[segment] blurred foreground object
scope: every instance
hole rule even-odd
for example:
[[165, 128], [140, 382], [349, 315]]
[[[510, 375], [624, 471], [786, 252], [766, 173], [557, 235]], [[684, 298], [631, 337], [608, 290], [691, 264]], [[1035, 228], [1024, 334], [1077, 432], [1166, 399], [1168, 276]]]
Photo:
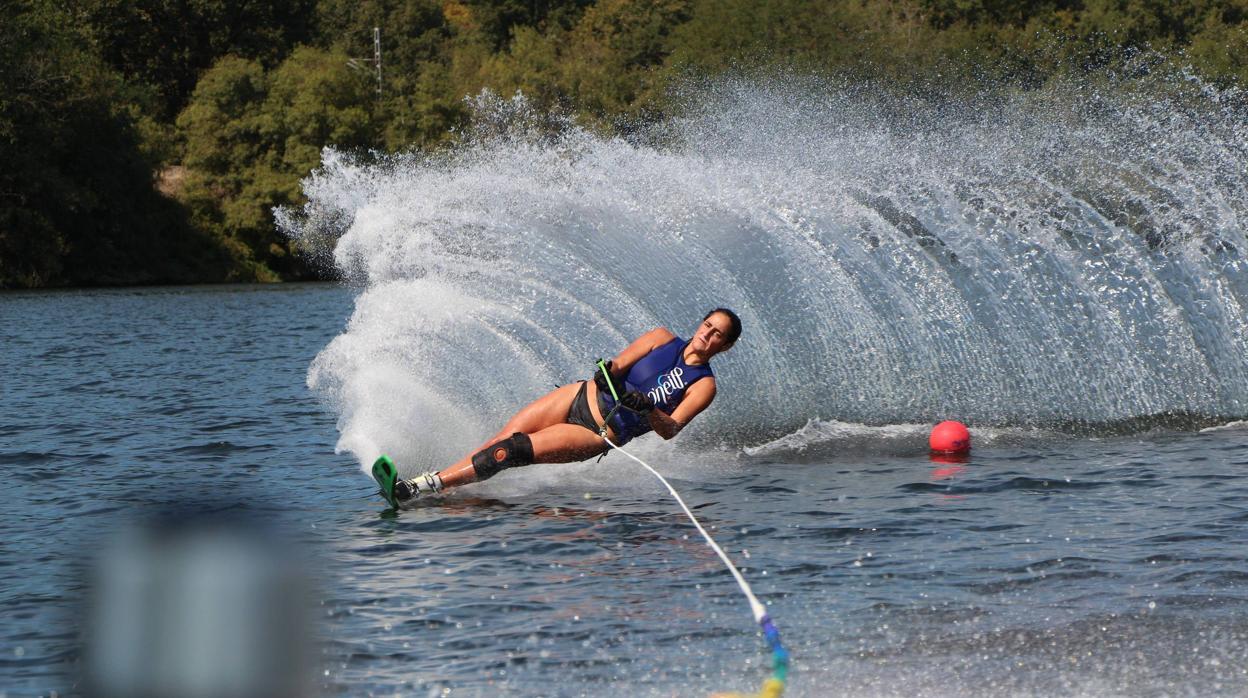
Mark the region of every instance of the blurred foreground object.
[[311, 673], [309, 596], [304, 567], [272, 531], [254, 524], [231, 521], [178, 522], [127, 529], [103, 550], [92, 571], [85, 632], [84, 690], [94, 696], [183, 697], [279, 697], [312, 695], [315, 684]]

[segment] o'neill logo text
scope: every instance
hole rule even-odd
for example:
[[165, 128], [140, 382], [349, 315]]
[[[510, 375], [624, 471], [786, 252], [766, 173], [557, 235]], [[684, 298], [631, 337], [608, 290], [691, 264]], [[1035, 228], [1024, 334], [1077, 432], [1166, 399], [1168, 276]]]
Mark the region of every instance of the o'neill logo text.
[[655, 405], [666, 404], [669, 397], [674, 393], [684, 388], [685, 384], [683, 380], [683, 368], [678, 366], [674, 368], [667, 374], [660, 376], [657, 387], [648, 392], [648, 396]]

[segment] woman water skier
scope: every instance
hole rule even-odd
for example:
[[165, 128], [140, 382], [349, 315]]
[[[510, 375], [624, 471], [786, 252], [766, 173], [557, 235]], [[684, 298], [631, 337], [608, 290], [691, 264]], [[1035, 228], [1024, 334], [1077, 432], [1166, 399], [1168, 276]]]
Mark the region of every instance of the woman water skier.
[[733, 311], [718, 307], [707, 314], [689, 342], [660, 327], [641, 335], [610, 362], [602, 362], [593, 379], [560, 387], [524, 407], [481, 448], [440, 472], [429, 472], [407, 480], [397, 480], [394, 465], [383, 455], [372, 468], [387, 501], [395, 507], [420, 495], [489, 478], [504, 469], [536, 463], [564, 463], [589, 459], [610, 449], [604, 437], [619, 445], [652, 430], [665, 439], [671, 439], [713, 401], [717, 388], [709, 360], [732, 346], [741, 333], [741, 321]]

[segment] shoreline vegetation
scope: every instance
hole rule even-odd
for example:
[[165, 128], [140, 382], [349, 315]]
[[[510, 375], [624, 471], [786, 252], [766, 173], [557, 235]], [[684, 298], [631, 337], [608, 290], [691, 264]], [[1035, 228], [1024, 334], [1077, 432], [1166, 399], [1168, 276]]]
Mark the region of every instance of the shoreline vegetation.
[[[301, 205], [300, 180], [318, 166], [324, 145], [363, 155], [446, 148], [471, 125], [470, 98], [487, 89], [504, 96], [521, 91], [536, 108], [569, 114], [587, 128], [626, 136], [679, 110], [678, 84], [693, 77], [754, 70], [761, 76], [785, 71], [837, 80], [870, 80], [899, 91], [927, 94], [989, 86], [1039, 90], [1052, 81], [1102, 73], [1132, 56], [1150, 55], [1222, 88], [1248, 83], [1248, 0], [1153, 2], [1142, 0], [1055, 0], [1044, 2], [965, 0], [278, 0], [265, 3], [170, 0], [19, 0], [0, 5], [0, 277], [0, 288], [285, 281], [324, 278], [325, 273], [275, 228], [273, 207]], [[373, 27], [380, 28], [381, 72], [374, 62]]]

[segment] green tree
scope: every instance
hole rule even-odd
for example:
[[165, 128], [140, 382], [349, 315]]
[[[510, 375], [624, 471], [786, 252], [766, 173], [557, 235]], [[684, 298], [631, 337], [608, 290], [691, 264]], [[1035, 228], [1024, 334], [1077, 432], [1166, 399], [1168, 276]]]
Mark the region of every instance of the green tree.
[[228, 54], [257, 60], [267, 66], [275, 66], [299, 43], [312, 39], [315, 0], [268, 0], [264, 2], [224, 2], [220, 0], [82, 0], [81, 5], [101, 57], [128, 78], [155, 90], [158, 120], [169, 121], [182, 109], [202, 74], [220, 58]]
[[218, 231], [226, 238], [245, 272], [241, 277], [262, 280], [302, 276], [311, 272], [290, 256], [288, 245], [274, 229], [272, 207], [300, 203], [299, 180], [319, 164], [321, 148], [331, 144], [343, 148], [367, 149], [376, 146], [379, 132], [370, 112], [375, 97], [367, 78], [349, 68], [346, 55], [303, 46], [269, 74], [258, 62], [231, 56], [221, 59], [200, 82], [177, 123], [186, 136], [185, 164], [188, 174], [184, 198], [202, 227]]
[[586, 11], [571, 33], [569, 40], [569, 74], [566, 80], [569, 91], [583, 109], [599, 117], [636, 111], [653, 105], [658, 95], [658, 71], [670, 54], [668, 38], [672, 31], [690, 18], [690, 3], [686, 0], [602, 0]]
[[1238, 81], [1240, 85], [1248, 85], [1248, 2], [1235, 11], [1220, 17], [1212, 12], [1206, 19], [1203, 26], [1192, 38], [1189, 54], [1196, 65], [1207, 74], [1223, 81]]
[[382, 78], [381, 95], [374, 109], [377, 118], [382, 125], [380, 145], [391, 150], [434, 144], [446, 139], [451, 128], [462, 124], [465, 113], [449, 75], [450, 47], [455, 29], [445, 16], [444, 3], [434, 0], [320, 0], [317, 10], [317, 23], [326, 39], [321, 45], [330, 50], [357, 58], [353, 65], [371, 79], [374, 75], [373, 54], [373, 27], [380, 28], [382, 53]]
[[569, 29], [577, 23], [586, 9], [597, 4], [592, 0], [462, 0], [461, 6], [467, 9], [470, 18], [468, 22], [482, 37], [491, 51], [495, 53], [502, 51], [510, 44], [517, 29], [527, 27], [543, 32], [549, 29]]
[[6, 164], [0, 172], [0, 286], [138, 283], [185, 281], [223, 276], [224, 260], [211, 241], [189, 229], [179, 208], [154, 190], [151, 164], [140, 145], [140, 136], [128, 108], [124, 82], [87, 49], [81, 23], [56, 3], [39, 0], [0, 5], [0, 161]]

